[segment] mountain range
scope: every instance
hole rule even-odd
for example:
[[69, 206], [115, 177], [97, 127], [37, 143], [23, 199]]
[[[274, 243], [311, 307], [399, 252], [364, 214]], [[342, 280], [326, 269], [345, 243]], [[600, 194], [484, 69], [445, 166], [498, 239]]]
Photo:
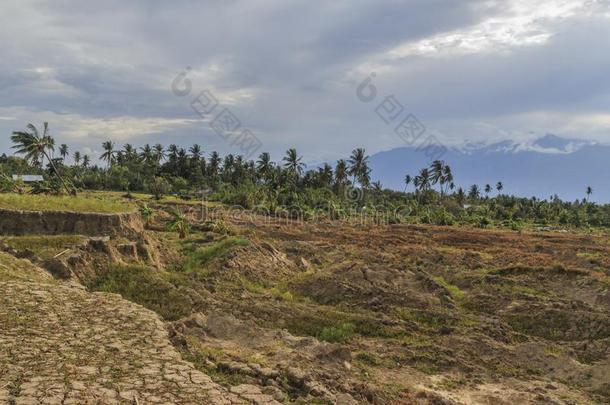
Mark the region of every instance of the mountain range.
[[[549, 198], [555, 193], [565, 200], [583, 199], [588, 185], [593, 188], [592, 201], [603, 202], [610, 202], [610, 188], [606, 187], [610, 179], [610, 146], [593, 142], [563, 138], [549, 134], [532, 141], [521, 143], [508, 140], [489, 144], [466, 144], [461, 147], [450, 147], [441, 159], [452, 167], [456, 186], [462, 186], [465, 190], [473, 184], [478, 184], [482, 190], [486, 183], [494, 186], [499, 180], [504, 184], [504, 193], [527, 197]], [[420, 169], [430, 164], [430, 159], [423, 151], [413, 147], [401, 147], [373, 154], [370, 158], [373, 180], [380, 180], [384, 187], [399, 190], [405, 190], [404, 178], [406, 174], [416, 175]]]

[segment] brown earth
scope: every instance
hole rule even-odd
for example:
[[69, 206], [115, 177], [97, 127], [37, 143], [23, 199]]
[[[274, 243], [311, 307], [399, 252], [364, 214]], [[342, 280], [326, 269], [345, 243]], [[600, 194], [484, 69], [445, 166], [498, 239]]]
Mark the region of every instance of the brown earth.
[[[139, 272], [129, 288], [121, 287], [129, 298], [165, 316], [170, 339], [190, 369], [195, 368], [212, 379], [221, 397], [290, 403], [467, 404], [555, 403], [560, 404], [610, 403], [610, 246], [607, 235], [569, 232], [521, 232], [413, 225], [363, 226], [341, 223], [300, 223], [257, 216], [236, 217], [218, 208], [213, 219], [201, 222], [196, 208], [190, 214], [197, 230], [185, 241], [178, 240], [174, 234], [152, 230], [128, 237], [91, 238], [58, 257], [65, 281], [44, 281], [45, 289], [66, 299], [87, 302], [77, 310], [85, 313], [99, 307], [95, 320], [110, 339], [148, 354], [151, 346], [127, 336], [138, 328], [154, 329], [152, 312], [137, 326], [125, 315], [145, 311], [112, 295], [92, 294], [68, 285], [76, 283], [92, 285], [118, 266], [148, 266], [149, 272]], [[9, 279], [6, 288], [12, 318], [22, 319], [18, 303], [36, 312], [23, 281]], [[60, 339], [87, 327], [67, 311], [65, 316], [76, 324], [73, 329], [59, 322]], [[60, 320], [63, 309], [57, 306], [26, 317], [36, 325], [44, 325], [46, 312], [55, 312]], [[137, 355], [128, 354], [125, 369], [141, 380]], [[60, 357], [48, 357], [56, 369], [68, 360]], [[49, 263], [34, 256], [29, 259], [53, 271]], [[29, 356], [17, 361], [13, 355], [11, 365], [31, 363]], [[47, 272], [37, 269], [34, 277], [49, 277]], [[109, 370], [99, 368], [100, 377], [107, 378]], [[181, 399], [179, 391], [162, 391]], [[0, 259], [0, 282], [3, 282], [3, 263]], [[11, 255], [24, 255], [8, 246]], [[98, 361], [94, 353], [88, 353], [92, 362]], [[16, 388], [6, 390], [14, 397]]]
[[[236, 248], [210, 265], [204, 282], [193, 288], [208, 290], [213, 298], [195, 309], [207, 314], [223, 314], [226, 323], [241, 325], [233, 334], [218, 333], [208, 320], [177, 322], [178, 332], [196, 338], [197, 344], [186, 338], [187, 351], [204, 353], [213, 365], [242, 376], [245, 380], [265, 384], [265, 379], [252, 370], [262, 366], [274, 369], [286, 383], [276, 384], [294, 400], [300, 398], [336, 401], [337, 395], [347, 395], [357, 402], [390, 403], [441, 403], [607, 403], [610, 397], [610, 248], [607, 236], [579, 233], [537, 233], [410, 225], [372, 226], [295, 223], [252, 216], [245, 220], [226, 217], [237, 234], [248, 238], [252, 245]], [[319, 354], [319, 339], [335, 341], [332, 355]], [[296, 366], [307, 384], [293, 383], [291, 376]], [[307, 337], [304, 343], [295, 343], [298, 335]], [[340, 332], [347, 323], [349, 332]]]
[[155, 313], [112, 294], [88, 293], [81, 287], [55, 281], [24, 260], [15, 260], [0, 252], [0, 260], [30, 280], [0, 281], [0, 403], [19, 404], [111, 404], [118, 403], [245, 404], [254, 399], [261, 403], [275, 403], [271, 397], [249, 387], [240, 387], [233, 393], [215, 383], [207, 376], [182, 359], [169, 340], [164, 324]]
[[143, 231], [143, 224], [138, 213], [83, 213], [64, 211], [29, 211], [0, 209], [0, 235], [46, 235], [75, 234], [93, 236], [116, 235], [130, 236]]

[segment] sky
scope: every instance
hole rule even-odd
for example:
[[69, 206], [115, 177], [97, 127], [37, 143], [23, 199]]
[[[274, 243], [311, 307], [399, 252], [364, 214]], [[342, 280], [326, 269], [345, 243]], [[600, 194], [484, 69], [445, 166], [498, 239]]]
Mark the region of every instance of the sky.
[[[0, 132], [0, 151], [10, 151], [10, 134], [30, 122], [38, 125], [47, 120], [56, 142], [97, 158], [104, 140], [141, 146], [146, 143], [200, 144], [205, 152], [242, 153], [240, 139], [245, 129], [259, 148], [249, 147], [244, 154], [269, 151], [277, 161], [288, 147], [295, 147], [309, 163], [346, 157], [354, 147], [364, 147], [369, 154], [405, 145], [392, 129], [409, 113], [447, 146], [504, 140], [526, 141], [549, 133], [610, 144], [610, 0], [403, 0], [229, 0], [67, 1], [3, 0], [0, 6]], [[226, 110], [241, 124], [220, 130], [213, 125]], [[192, 104], [205, 90], [209, 104]], [[376, 95], [372, 100], [362, 95], [363, 89]], [[391, 110], [387, 104], [379, 105], [389, 98], [395, 101]]]

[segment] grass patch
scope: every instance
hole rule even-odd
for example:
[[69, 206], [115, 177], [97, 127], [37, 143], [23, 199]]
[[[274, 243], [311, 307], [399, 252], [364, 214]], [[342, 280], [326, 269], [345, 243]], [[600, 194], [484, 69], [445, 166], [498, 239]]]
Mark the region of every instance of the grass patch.
[[190, 314], [192, 309], [192, 303], [188, 296], [167, 280], [168, 276], [165, 272], [142, 266], [111, 266], [108, 271], [89, 286], [91, 290], [120, 294], [126, 299], [139, 304], [157, 313], [167, 320], [176, 320]]
[[0, 251], [0, 282], [11, 281], [39, 282], [42, 283], [54, 283], [53, 279], [49, 274], [33, 265], [32, 263], [26, 260], [16, 258], [9, 254]]
[[55, 196], [24, 194], [7, 193], [0, 193], [0, 208], [16, 210], [43, 211], [69, 211], [95, 213], [114, 213], [134, 211], [135, 207], [134, 205], [120, 200], [119, 198], [106, 195], [102, 193], [82, 193], [76, 197], [70, 196]]
[[337, 326], [332, 326], [323, 328], [318, 337], [320, 340], [335, 343], [344, 342], [350, 339], [353, 335], [356, 329], [355, 325], [349, 322], [345, 322]]
[[599, 252], [578, 252], [576, 255], [577, 257], [582, 258], [599, 258], [603, 255]]
[[377, 355], [373, 353], [367, 352], [360, 352], [356, 354], [355, 359], [358, 362], [364, 365], [371, 366], [380, 366], [383, 364], [383, 360]]
[[464, 299], [465, 297], [465, 293], [456, 286], [446, 281], [443, 277], [439, 276], [436, 276], [431, 278], [446, 289], [449, 293], [453, 299], [459, 301]]
[[206, 266], [215, 259], [223, 256], [234, 247], [239, 246], [247, 246], [250, 242], [246, 239], [238, 237], [225, 237], [213, 243], [201, 247], [195, 245], [187, 246], [185, 250], [187, 257], [183, 265], [182, 270], [188, 272], [195, 272], [199, 273], [203, 270], [206, 270]]

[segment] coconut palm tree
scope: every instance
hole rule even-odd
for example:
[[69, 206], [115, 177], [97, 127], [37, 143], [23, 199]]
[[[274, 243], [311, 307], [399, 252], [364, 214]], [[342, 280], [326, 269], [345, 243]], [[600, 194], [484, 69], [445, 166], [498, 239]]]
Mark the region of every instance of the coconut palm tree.
[[[440, 181], [442, 186], [443, 185], [447, 185], [447, 186], [451, 191], [455, 187], [454, 182], [453, 184], [454, 179], [452, 171], [449, 165], [444, 165], [442, 171], [443, 172]], [[443, 190], [446, 194], [447, 190], [447, 189], [442, 187], [441, 191], [442, 189], [441, 196], [443, 195]]]
[[593, 191], [592, 187], [588, 186], [586, 189], [586, 201], [588, 202], [590, 197], [593, 192]]
[[431, 184], [439, 184], [440, 191], [441, 197], [443, 193], [444, 178], [443, 177], [444, 169], [445, 165], [443, 161], [439, 160], [434, 160], [429, 168], [430, 176], [430, 180]]
[[102, 146], [104, 150], [104, 153], [100, 156], [100, 160], [105, 160], [107, 164], [107, 167], [109, 167], [113, 164], [115, 152], [114, 151], [114, 144], [113, 142], [109, 140], [102, 143]]
[[138, 155], [136, 150], [131, 143], [127, 143], [123, 146], [123, 150], [125, 157], [126, 161], [129, 163], [136, 161]]
[[156, 159], [152, 148], [149, 144], [145, 144], [144, 146], [140, 148], [141, 150], [140, 156], [145, 164], [150, 164], [156, 161]]
[[291, 148], [286, 151], [286, 155], [283, 159], [284, 163], [284, 167], [292, 174], [298, 178], [303, 172], [305, 165], [302, 161], [302, 157], [298, 156], [298, 154], [295, 148]]
[[347, 176], [348, 178], [348, 170], [346, 161], [343, 158], [337, 161], [334, 172], [335, 186], [337, 190], [341, 190], [346, 185], [348, 181]]
[[369, 175], [370, 171], [368, 167], [368, 161], [369, 157], [365, 153], [365, 149], [361, 148], [358, 148], [353, 150], [348, 162], [349, 163], [348, 172], [353, 178], [353, 184], [355, 185], [357, 179], [361, 186], [366, 186], [370, 179]]
[[66, 144], [61, 144], [60, 147], [59, 151], [62, 158], [62, 163], [65, 163], [65, 159], [68, 155], [69, 154], [68, 147]]
[[404, 178], [405, 186], [404, 192], [406, 192], [407, 188], [413, 181], [413, 179], [411, 175], [410, 174], [406, 174]]
[[423, 168], [422, 170], [421, 168], [419, 175], [415, 177], [414, 182], [414, 184], [419, 191], [426, 191], [430, 188], [431, 184], [431, 178], [429, 169], [425, 168]]
[[83, 160], [82, 165], [83, 168], [87, 168], [90, 162], [90, 158], [89, 156], [85, 154], [82, 159]]
[[48, 132], [48, 123], [44, 121], [43, 126], [42, 136], [36, 127], [31, 123], [26, 126], [26, 131], [13, 131], [11, 139], [14, 144], [13, 148], [17, 149], [16, 153], [25, 155], [26, 160], [40, 162], [41, 165], [44, 157], [48, 160], [55, 174], [59, 178], [67, 192], [76, 195], [75, 190], [69, 188], [57, 169], [49, 154], [54, 148], [54, 141]]
[[78, 166], [80, 164], [81, 158], [81, 153], [79, 151], [75, 151], [73, 157], [75, 164], [75, 166]]
[[196, 144], [195, 144], [189, 148], [189, 151], [191, 158], [197, 161], [201, 158], [201, 155], [202, 153], [200, 145]]
[[500, 182], [497, 182], [496, 187], [497, 192], [498, 190], [498, 194], [502, 191], [504, 187], [502, 182], [498, 181]]
[[491, 185], [487, 184], [486, 184], [484, 188], [484, 191], [486, 195], [487, 198], [489, 194], [492, 190], [492, 189]]
[[268, 152], [264, 152], [260, 154], [256, 164], [256, 169], [258, 173], [259, 178], [263, 179], [266, 182], [269, 178], [271, 172], [273, 168], [273, 163]]
[[478, 199], [480, 196], [480, 190], [478, 186], [478, 185], [475, 184], [471, 186], [468, 193], [468, 197], [473, 201]]
[[163, 158], [165, 157], [165, 153], [164, 148], [162, 145], [158, 143], [159, 144], [155, 144], [153, 148], [156, 160], [157, 160], [157, 163], [160, 163]]

